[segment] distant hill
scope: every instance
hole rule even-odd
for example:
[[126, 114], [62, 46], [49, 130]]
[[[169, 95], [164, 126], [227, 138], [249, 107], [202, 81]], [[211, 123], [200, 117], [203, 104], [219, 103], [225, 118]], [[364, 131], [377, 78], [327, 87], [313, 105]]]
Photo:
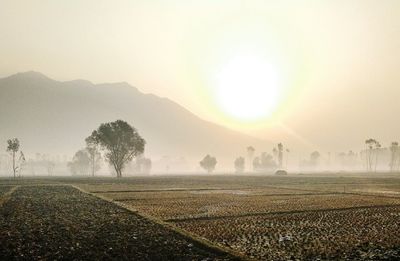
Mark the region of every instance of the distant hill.
[[0, 143], [5, 145], [6, 139], [13, 137], [20, 138], [23, 149], [29, 153], [55, 153], [72, 155], [75, 151], [84, 146], [84, 140], [100, 123], [122, 119], [134, 126], [147, 141], [146, 154], [152, 156], [159, 157], [166, 155], [173, 157], [188, 157], [199, 158], [208, 153], [221, 157], [231, 158], [240, 155], [245, 155], [245, 148], [249, 145], [266, 145], [266, 142], [203, 120], [169, 99], [159, 97], [155, 95], [142, 93], [134, 87], [124, 82], [118, 83], [96, 84], [83, 80], [78, 80], [62, 82], [53, 80], [38, 72], [24, 72], [0, 79]]

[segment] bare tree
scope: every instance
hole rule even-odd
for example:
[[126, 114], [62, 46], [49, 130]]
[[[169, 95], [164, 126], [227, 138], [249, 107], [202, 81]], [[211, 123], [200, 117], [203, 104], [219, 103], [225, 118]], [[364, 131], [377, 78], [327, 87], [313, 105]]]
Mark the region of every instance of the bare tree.
[[7, 141], [8, 145], [7, 147], [7, 151], [11, 153], [12, 157], [12, 161], [13, 175], [15, 179], [16, 177], [16, 173], [18, 169], [18, 167], [16, 164], [16, 154], [19, 150], [20, 144], [18, 139], [16, 138], [15, 138]]

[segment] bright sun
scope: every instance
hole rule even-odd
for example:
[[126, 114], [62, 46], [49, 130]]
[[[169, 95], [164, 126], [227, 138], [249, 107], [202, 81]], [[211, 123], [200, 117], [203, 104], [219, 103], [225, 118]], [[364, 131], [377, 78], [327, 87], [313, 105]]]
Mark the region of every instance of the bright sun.
[[225, 113], [241, 121], [256, 121], [267, 117], [271, 115], [277, 107], [280, 93], [279, 76], [276, 68], [260, 57], [248, 55], [240, 55], [231, 59], [223, 66], [221, 71], [217, 75], [216, 93], [217, 103]]

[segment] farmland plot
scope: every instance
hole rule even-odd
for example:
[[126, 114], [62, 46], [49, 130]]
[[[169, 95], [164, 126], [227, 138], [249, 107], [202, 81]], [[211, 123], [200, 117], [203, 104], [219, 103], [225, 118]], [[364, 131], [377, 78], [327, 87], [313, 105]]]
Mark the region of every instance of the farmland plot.
[[[400, 199], [396, 192], [400, 190], [400, 181], [399, 177], [373, 176], [375, 177], [299, 176], [288, 177], [260, 176], [243, 177], [239, 176], [217, 176], [141, 177], [117, 179], [99, 178], [38, 180], [37, 183], [62, 183], [73, 184], [96, 195], [121, 203], [142, 213], [168, 222], [190, 233], [207, 239], [217, 244], [244, 254], [249, 257], [261, 260], [286, 260], [290, 259], [309, 260], [325, 259], [354, 260], [399, 259]], [[117, 234], [122, 233], [118, 240], [124, 238], [130, 242], [129, 235], [118, 230]], [[64, 199], [64, 204], [70, 202], [76, 205], [75, 195], [70, 199]]]
[[37, 259], [92, 260], [107, 259], [130, 260], [199, 260], [207, 258], [216, 259], [235, 259], [235, 257], [225, 253], [217, 251], [161, 225], [155, 223], [106, 201], [85, 194], [69, 186], [21, 186], [13, 193], [11, 198], [0, 208], [0, 226], [3, 232], [0, 236], [0, 255], [4, 260], [23, 259], [33, 260]]
[[311, 259], [342, 259], [361, 259], [368, 260], [389, 258], [393, 259], [400, 258], [400, 207], [380, 207], [325, 211], [316, 211], [297, 213], [264, 215], [247, 217], [238, 217], [204, 220], [193, 220], [176, 222], [175, 224], [186, 230], [209, 239], [221, 245], [227, 246], [244, 253], [248, 256], [264, 260]]
[[[189, 185], [187, 180], [181, 182], [187, 186], [163, 188], [148, 186], [146, 191], [136, 191], [127, 187], [123, 190], [111, 190], [97, 185], [97, 194], [126, 204], [141, 212], [167, 221], [187, 231], [244, 254], [249, 257], [263, 260], [312, 259], [346, 259], [351, 260], [356, 259], [365, 260], [390, 258], [395, 259], [399, 258], [400, 240], [398, 230], [400, 226], [400, 198], [394, 194], [363, 193], [367, 190], [387, 190], [396, 191], [400, 188], [398, 179], [372, 178], [305, 177], [271, 179], [264, 183], [264, 177], [258, 177], [259, 181], [255, 187], [249, 189], [249, 184], [254, 184], [254, 179], [247, 183], [239, 179], [241, 183], [228, 182], [229, 186], [213, 186], [209, 189]], [[226, 176], [220, 178], [226, 181]]]
[[344, 194], [313, 194], [301, 195], [297, 194], [275, 195], [259, 195], [231, 193], [211, 193], [207, 194], [203, 193], [199, 194], [176, 192], [165, 192], [161, 193], [129, 193], [129, 195], [113, 194], [103, 194], [104, 197], [115, 196], [114, 199], [121, 200], [126, 204], [142, 212], [155, 217], [166, 220], [170, 220], [190, 218], [197, 218], [245, 215], [261, 213], [282, 212], [305, 210], [332, 209], [379, 205], [391, 205], [400, 204], [400, 198], [392, 198], [368, 197], [360, 195]]

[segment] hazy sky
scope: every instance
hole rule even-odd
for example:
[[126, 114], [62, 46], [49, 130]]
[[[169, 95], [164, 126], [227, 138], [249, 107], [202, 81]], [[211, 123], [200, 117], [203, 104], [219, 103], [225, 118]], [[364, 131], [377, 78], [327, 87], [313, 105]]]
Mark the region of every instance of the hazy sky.
[[[272, 140], [282, 140], [294, 146], [306, 145], [323, 151], [360, 149], [365, 138], [373, 137], [381, 141], [385, 147], [391, 140], [400, 140], [400, 126], [398, 115], [400, 108], [400, 1], [337, 0], [327, 1], [236, 1], [232, 0], [162, 1], [38, 0], [0, 0], [0, 76], [31, 70], [39, 71], [57, 80], [87, 79], [96, 83], [105, 82], [126, 81], [145, 92], [167, 97], [177, 102], [202, 118]], [[256, 111], [264, 99], [268, 109], [259, 115]], [[268, 78], [258, 77], [267, 71]], [[227, 86], [233, 87], [231, 95]], [[258, 116], [248, 119], [249, 114]]]

